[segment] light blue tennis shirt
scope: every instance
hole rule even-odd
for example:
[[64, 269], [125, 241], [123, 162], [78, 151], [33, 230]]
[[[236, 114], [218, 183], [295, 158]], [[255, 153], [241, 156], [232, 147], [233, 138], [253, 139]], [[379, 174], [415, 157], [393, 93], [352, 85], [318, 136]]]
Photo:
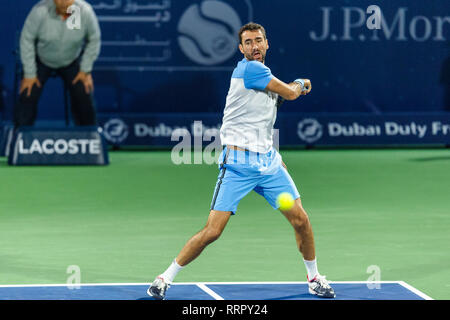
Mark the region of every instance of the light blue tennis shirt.
[[232, 75], [230, 86], [226, 100], [226, 103], [220, 134], [221, 141], [223, 145], [232, 145], [247, 149], [254, 152], [267, 153], [272, 149], [273, 143], [273, 128], [276, 118], [276, 114], [277, 110], [276, 106], [278, 94], [265, 90], [266, 86], [274, 77], [269, 68], [259, 61], [250, 61], [245, 58], [239, 62]]
[[83, 0], [75, 0], [74, 4], [80, 8], [81, 28], [72, 30], [67, 27], [66, 23], [61, 16], [56, 13], [56, 8], [53, 0], [41, 0], [34, 6], [26, 19], [24, 26], [21, 33], [20, 44], [20, 53], [24, 71], [25, 78], [33, 78], [37, 76], [36, 54], [42, 63], [52, 68], [60, 68], [70, 65], [80, 54], [85, 44], [84, 52], [80, 64], [80, 70], [86, 72], [91, 72], [93, 65], [99, 54], [100, 50], [100, 42], [101, 34], [97, 18], [91, 5]]

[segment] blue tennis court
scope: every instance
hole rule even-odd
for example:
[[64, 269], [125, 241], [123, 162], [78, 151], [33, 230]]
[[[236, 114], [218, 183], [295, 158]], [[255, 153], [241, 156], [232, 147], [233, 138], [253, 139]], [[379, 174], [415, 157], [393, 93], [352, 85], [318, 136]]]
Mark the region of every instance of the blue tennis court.
[[[244, 282], [234, 283], [207, 282], [203, 283], [174, 283], [167, 292], [166, 300], [313, 300], [322, 299], [309, 294], [306, 282]], [[81, 284], [77, 287], [65, 284], [51, 285], [22, 285], [0, 286], [0, 300], [154, 300], [145, 293], [150, 284]], [[372, 283], [364, 282], [331, 282], [336, 293], [336, 300], [433, 300], [430, 297], [402, 281]]]

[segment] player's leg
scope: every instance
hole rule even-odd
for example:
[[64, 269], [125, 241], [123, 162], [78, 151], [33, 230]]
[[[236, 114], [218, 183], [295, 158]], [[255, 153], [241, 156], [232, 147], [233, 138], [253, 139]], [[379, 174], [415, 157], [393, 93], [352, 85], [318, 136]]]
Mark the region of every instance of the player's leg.
[[205, 248], [220, 237], [231, 216], [236, 212], [239, 201], [247, 194], [251, 191], [256, 183], [254, 179], [243, 177], [232, 171], [227, 171], [223, 168], [219, 174], [214, 193], [211, 205], [211, 209], [206, 224], [202, 229], [189, 239], [167, 270], [160, 276], [166, 283], [171, 283], [178, 272], [185, 266], [198, 257]]
[[298, 248], [303, 258], [307, 273], [309, 284], [309, 292], [322, 297], [335, 297], [334, 291], [328, 284], [324, 276], [319, 275], [317, 266], [313, 230], [308, 216], [302, 205], [299, 194], [294, 182], [290, 176], [286, 168], [280, 163], [280, 168], [273, 174], [267, 175], [258, 185], [255, 189], [256, 192], [265, 197], [274, 209], [279, 209], [276, 199], [282, 192], [289, 192], [295, 200], [293, 207], [288, 210], [280, 210], [289, 222], [293, 228]]
[[165, 294], [168, 288], [173, 281], [175, 277], [182, 268], [198, 257], [207, 246], [219, 238], [223, 231], [232, 213], [230, 212], [211, 210], [205, 227], [188, 240], [178, 255], [164, 273], [156, 277], [152, 284], [148, 289], [147, 293], [155, 298], [160, 300], [165, 298]]
[[213, 197], [211, 204], [210, 214], [205, 227], [190, 239], [183, 248], [175, 260], [181, 266], [185, 266], [197, 257], [207, 245], [218, 239], [226, 225], [231, 215], [235, 214], [238, 204], [242, 198], [250, 192], [257, 183], [258, 179], [248, 175], [244, 175], [232, 165], [227, 164], [227, 166], [222, 166], [220, 170]]
[[290, 193], [293, 197], [295, 199], [293, 207], [289, 210], [280, 210], [289, 222], [293, 228], [298, 248], [303, 257], [308, 273], [309, 278], [314, 278], [316, 269], [313, 264], [306, 263], [308, 261], [315, 261], [315, 253], [314, 236], [311, 224], [308, 216], [302, 205], [299, 193], [295, 185], [286, 168], [282, 167], [275, 174], [266, 176], [255, 189], [256, 192], [265, 197], [274, 209], [279, 209], [276, 199], [281, 193], [286, 192]]
[[206, 224], [203, 229], [202, 229], [192, 237], [188, 241], [182, 249], [178, 255], [175, 260], [180, 266], [184, 266], [188, 264], [200, 255], [201, 252], [210, 244], [219, 238], [223, 231], [231, 215], [231, 211], [221, 211], [211, 210]]
[[303, 256], [304, 263], [307, 270], [307, 274], [309, 290], [310, 293], [316, 295], [327, 298], [334, 298], [335, 296], [334, 290], [329, 286], [328, 282], [325, 278], [325, 276], [320, 275], [318, 271], [316, 258], [313, 232], [310, 221], [307, 214], [302, 205], [300, 198], [297, 198], [294, 203], [293, 207], [289, 210], [280, 210], [292, 226], [293, 227], [297, 244], [299, 250]]
[[[206, 225], [197, 233], [189, 239], [178, 255], [164, 273], [157, 277], [148, 290], [148, 294], [158, 299], [164, 299], [166, 290], [177, 274], [182, 268], [198, 257], [207, 246], [219, 238], [229, 220], [230, 216], [235, 214], [240, 200], [252, 190], [253, 190], [259, 179], [251, 176], [240, 163], [238, 166], [232, 164], [228, 164], [227, 159], [229, 152], [223, 152], [221, 156], [222, 162], [220, 169], [211, 204], [210, 213]], [[230, 156], [230, 163], [234, 163], [233, 159], [241, 153], [239, 152]]]
[[[289, 210], [280, 210], [292, 226], [294, 230], [297, 246], [302, 255], [305, 260], [310, 261], [315, 260], [315, 252], [314, 237], [312, 227], [308, 216], [302, 205], [300, 198], [296, 198], [293, 207]], [[313, 277], [317, 274], [311, 275], [307, 275]]]

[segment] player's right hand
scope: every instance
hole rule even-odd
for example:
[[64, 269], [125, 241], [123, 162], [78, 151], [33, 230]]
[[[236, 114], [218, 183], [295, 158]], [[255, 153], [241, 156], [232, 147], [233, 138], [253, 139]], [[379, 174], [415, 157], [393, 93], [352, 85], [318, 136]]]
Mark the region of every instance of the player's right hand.
[[301, 93], [301, 95], [305, 95], [307, 94], [311, 91], [312, 87], [311, 86], [311, 81], [308, 79], [303, 79], [304, 83], [304, 87]]
[[32, 89], [35, 84], [39, 87], [41, 87], [41, 85], [37, 77], [33, 77], [35, 78], [23, 78], [20, 88], [20, 93], [21, 95], [23, 91], [27, 90], [27, 97], [29, 97]]

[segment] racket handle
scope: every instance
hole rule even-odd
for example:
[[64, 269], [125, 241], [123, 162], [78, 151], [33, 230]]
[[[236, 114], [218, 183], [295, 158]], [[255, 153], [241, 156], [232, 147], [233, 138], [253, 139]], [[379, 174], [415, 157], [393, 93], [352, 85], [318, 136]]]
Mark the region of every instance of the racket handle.
[[305, 92], [307, 92], [309, 88], [307, 85], [305, 88], [305, 83], [303, 79], [298, 79], [294, 80], [294, 82], [299, 83], [301, 85], [302, 89], [302, 93]]
[[278, 95], [277, 104], [276, 102], [276, 107], [278, 108], [284, 103], [285, 99], [283, 97], [279, 96]]

